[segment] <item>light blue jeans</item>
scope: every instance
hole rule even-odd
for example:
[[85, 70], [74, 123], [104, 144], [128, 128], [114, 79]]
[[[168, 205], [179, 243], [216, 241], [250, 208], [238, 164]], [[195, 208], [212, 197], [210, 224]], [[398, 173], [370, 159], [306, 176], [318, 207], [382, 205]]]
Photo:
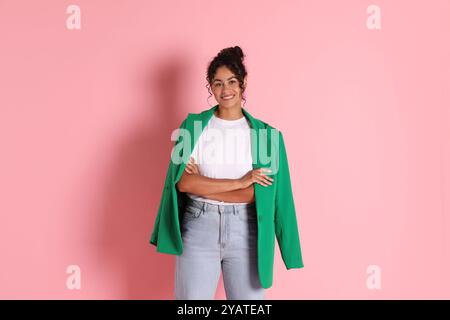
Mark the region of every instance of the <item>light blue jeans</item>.
[[225, 292], [228, 300], [264, 300], [265, 289], [261, 285], [259, 280], [257, 262], [257, 221], [255, 203], [234, 205], [217, 205], [198, 200], [188, 198], [183, 216], [181, 220], [181, 232], [183, 243], [183, 254], [176, 257], [175, 284], [175, 300], [214, 299], [221, 270], [223, 277]]

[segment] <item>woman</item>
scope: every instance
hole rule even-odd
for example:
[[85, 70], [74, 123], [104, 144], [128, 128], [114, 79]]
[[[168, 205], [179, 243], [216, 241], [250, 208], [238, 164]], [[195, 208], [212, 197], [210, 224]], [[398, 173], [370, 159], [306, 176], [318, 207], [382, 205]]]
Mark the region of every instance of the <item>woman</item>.
[[[207, 79], [218, 105], [197, 115], [189, 114], [180, 127], [189, 133], [177, 141], [176, 145], [180, 145], [181, 141], [194, 143], [192, 153], [185, 144], [184, 159], [189, 155], [189, 162], [178, 166], [172, 162], [167, 173], [165, 189], [150, 243], [158, 246], [159, 252], [176, 254], [175, 299], [213, 299], [215, 294], [221, 270], [227, 299], [264, 299], [265, 289], [272, 284], [274, 234], [278, 239], [287, 269], [303, 267], [288, 168], [282, 136], [278, 139], [273, 138], [267, 145], [273, 146], [278, 157], [274, 162], [278, 168], [271, 178], [272, 170], [262, 164], [257, 152], [256, 160], [253, 148], [263, 144], [257, 133], [270, 128], [275, 134], [280, 132], [265, 123], [252, 117], [241, 105], [247, 82], [247, 73], [243, 62], [244, 54], [239, 46], [222, 49], [208, 66]], [[201, 120], [201, 133], [197, 138], [191, 136], [194, 119]], [[174, 229], [173, 219], [179, 223], [179, 230]], [[256, 130], [256, 137], [255, 141], [250, 130]], [[174, 209], [173, 202], [179, 207]], [[180, 236], [180, 241], [173, 240]]]

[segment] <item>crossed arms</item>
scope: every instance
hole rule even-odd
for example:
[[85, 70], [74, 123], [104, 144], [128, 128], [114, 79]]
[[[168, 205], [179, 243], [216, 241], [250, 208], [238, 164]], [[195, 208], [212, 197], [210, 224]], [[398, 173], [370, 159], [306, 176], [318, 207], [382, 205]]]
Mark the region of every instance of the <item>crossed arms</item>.
[[203, 176], [199, 173], [198, 166], [191, 157], [180, 179], [176, 185], [179, 191], [192, 193], [210, 199], [227, 202], [255, 202], [253, 183], [258, 183], [264, 186], [267, 186], [272, 184], [273, 179], [267, 176], [264, 172], [270, 172], [270, 169], [266, 168], [260, 168], [252, 170], [239, 179], [216, 179]]

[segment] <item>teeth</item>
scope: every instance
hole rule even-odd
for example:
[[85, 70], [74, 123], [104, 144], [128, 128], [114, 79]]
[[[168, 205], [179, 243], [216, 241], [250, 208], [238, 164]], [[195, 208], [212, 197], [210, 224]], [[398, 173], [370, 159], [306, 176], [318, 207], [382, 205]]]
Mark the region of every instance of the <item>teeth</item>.
[[233, 95], [229, 96], [225, 96], [221, 98], [225, 99], [230, 99], [235, 96]]

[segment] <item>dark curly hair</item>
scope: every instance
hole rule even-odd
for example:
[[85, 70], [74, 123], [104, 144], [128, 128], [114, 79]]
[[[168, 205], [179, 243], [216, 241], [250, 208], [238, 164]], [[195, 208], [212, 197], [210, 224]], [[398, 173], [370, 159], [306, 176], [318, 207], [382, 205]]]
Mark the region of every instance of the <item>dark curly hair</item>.
[[[207, 99], [209, 105], [209, 99], [212, 95], [210, 88], [213, 79], [217, 69], [222, 66], [225, 66], [235, 75], [239, 82], [239, 86], [241, 89], [243, 94], [246, 88], [243, 86], [244, 78], [247, 74], [246, 68], [243, 63], [244, 58], [244, 54], [242, 50], [239, 46], [235, 46], [222, 49], [212, 60], [209, 64], [207, 70], [207, 75], [206, 80], [208, 82], [206, 86], [210, 95]], [[246, 99], [243, 95], [242, 97], [245, 106]]]

